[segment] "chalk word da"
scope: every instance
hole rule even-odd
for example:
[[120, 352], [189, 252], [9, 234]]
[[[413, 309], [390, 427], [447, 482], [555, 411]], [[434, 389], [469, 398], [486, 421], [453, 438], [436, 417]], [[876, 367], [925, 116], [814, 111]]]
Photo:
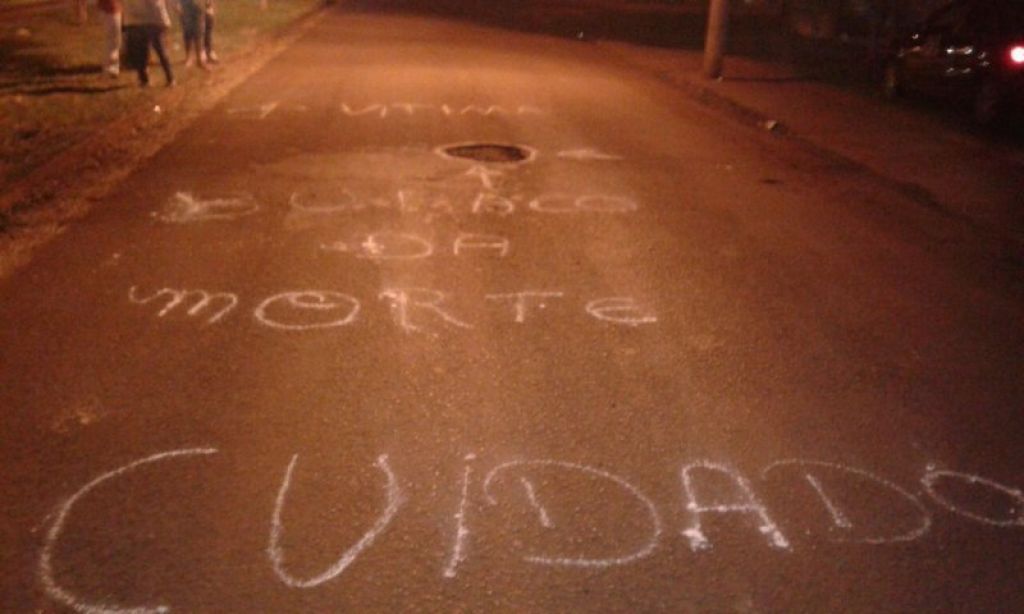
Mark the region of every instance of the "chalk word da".
[[[350, 295], [329, 290], [300, 290], [280, 293], [262, 300], [252, 312], [256, 322], [263, 326], [280, 331], [304, 331], [342, 328], [355, 324], [361, 315], [362, 301]], [[379, 293], [377, 299], [387, 304], [395, 324], [407, 333], [421, 332], [431, 334], [443, 329], [473, 329], [473, 325], [456, 315], [449, 305], [450, 295], [439, 290], [420, 288], [389, 288]], [[200, 289], [183, 289], [163, 288], [144, 295], [133, 285], [128, 294], [130, 302], [140, 305], [160, 305], [156, 317], [162, 318], [174, 312], [182, 312], [189, 317], [205, 319], [207, 324], [216, 324], [233, 313], [241, 302], [237, 294], [228, 292], [212, 292]], [[537, 313], [567, 296], [563, 291], [525, 291], [485, 294], [483, 300], [508, 314], [516, 325], [539, 319]], [[658, 317], [630, 297], [607, 297], [586, 301], [583, 311], [593, 319], [612, 325], [635, 327], [656, 323]]]
[[453, 215], [468, 213], [478, 216], [492, 216], [501, 218], [521, 212], [528, 212], [545, 215], [578, 215], [627, 214], [639, 210], [639, 204], [631, 198], [613, 195], [593, 194], [549, 193], [535, 197], [504, 196], [489, 190], [480, 191], [474, 196], [462, 201], [455, 201], [449, 195], [433, 192], [406, 190], [398, 190], [394, 195], [370, 197], [360, 196], [348, 189], [343, 189], [338, 197], [330, 199], [317, 198], [294, 192], [289, 200], [293, 211], [318, 214], [354, 213], [366, 211], [386, 210], [412, 214], [419, 213]]
[[[367, 235], [362, 241], [353, 242], [338, 241], [322, 245], [321, 249], [325, 251], [351, 254], [358, 259], [380, 262], [422, 260], [435, 255], [435, 244], [418, 235], [405, 232], [382, 231]], [[457, 257], [469, 254], [503, 258], [509, 254], [511, 244], [508, 238], [499, 235], [475, 233], [459, 233], [452, 242], [450, 253]]]
[[[819, 534], [824, 523], [829, 541], [878, 545], [904, 543], [922, 539], [932, 528], [933, 515], [924, 498], [954, 517], [998, 529], [1024, 529], [1024, 493], [1019, 489], [976, 475], [928, 466], [919, 480], [925, 494], [920, 496], [869, 471], [836, 463], [804, 459], [789, 459], [768, 464], [759, 474], [758, 488], [783, 487], [788, 494], [803, 488], [819, 506], [769, 509], [755, 488], [754, 481], [729, 464], [705, 459], [684, 463], [679, 469], [682, 527], [670, 529], [654, 499], [623, 476], [575, 462], [551, 459], [520, 459], [499, 463], [479, 480], [474, 479], [476, 456], [470, 453], [459, 476], [456, 512], [450, 516], [453, 525], [445, 531], [451, 538], [440, 566], [440, 576], [450, 582], [469, 561], [480, 527], [488, 526], [488, 511], [502, 505], [525, 511], [544, 529], [541, 540], [554, 536], [550, 531], [572, 531], [579, 515], [564, 511], [581, 503], [562, 499], [562, 494], [578, 490], [551, 487], [549, 477], [601, 484], [601, 499], [588, 508], [594, 513], [632, 511], [639, 522], [621, 523], [623, 533], [634, 533], [629, 548], [609, 554], [603, 533], [585, 540], [573, 540], [573, 551], [532, 551], [518, 544], [523, 563], [537, 566], [582, 569], [603, 569], [627, 566], [652, 556], [671, 535], [678, 535], [696, 556], [712, 552], [715, 536], [727, 530], [749, 532], [749, 540], [782, 554], [796, 549], [782, 527], [794, 527], [809, 535]], [[288, 463], [272, 506], [265, 556], [278, 581], [294, 589], [313, 589], [338, 578], [395, 523], [409, 497], [385, 453], [373, 463], [383, 478], [382, 508], [360, 538], [322, 571], [304, 577], [294, 574], [281, 539], [285, 533], [284, 514], [300, 455], [294, 454]], [[53, 556], [78, 503], [109, 482], [165, 462], [215, 455], [216, 448], [187, 448], [158, 453], [129, 463], [94, 478], [54, 508], [39, 557], [37, 573], [47, 596], [79, 612], [168, 612], [169, 605], [126, 606], [110, 603], [89, 602], [58, 583]], [[877, 495], [874, 509], [864, 509], [859, 497], [844, 497], [850, 493]], [[993, 509], [991, 500], [1005, 501], [1005, 510]], [[965, 490], [974, 496], [956, 496], [951, 493]], [[677, 500], [679, 494], [669, 494], [664, 500]], [[632, 500], [629, 506], [609, 502]], [[730, 525], [720, 521], [726, 518], [735, 519]]]

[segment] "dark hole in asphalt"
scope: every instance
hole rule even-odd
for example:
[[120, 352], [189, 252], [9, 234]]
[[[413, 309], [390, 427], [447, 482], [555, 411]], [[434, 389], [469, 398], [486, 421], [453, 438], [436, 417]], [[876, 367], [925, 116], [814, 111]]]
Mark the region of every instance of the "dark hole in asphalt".
[[483, 143], [455, 145], [443, 149], [445, 153], [450, 156], [484, 162], [522, 162], [530, 157], [529, 152], [518, 146], [510, 145]]

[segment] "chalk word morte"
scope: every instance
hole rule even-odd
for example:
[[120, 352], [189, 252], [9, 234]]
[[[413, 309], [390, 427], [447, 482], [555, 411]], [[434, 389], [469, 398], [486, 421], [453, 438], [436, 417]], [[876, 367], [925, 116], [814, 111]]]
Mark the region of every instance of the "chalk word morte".
[[[928, 466], [920, 479], [925, 494], [919, 496], [866, 470], [837, 463], [807, 459], [789, 459], [771, 463], [759, 473], [757, 485], [729, 463], [700, 459], [681, 465], [683, 524], [681, 533], [695, 556], [710, 556], [715, 536], [701, 522], [705, 516], [731, 515], [749, 521], [715, 526], [715, 535], [728, 530], [748, 532], [750, 539], [784, 555], [797, 550], [773, 518], [778, 516], [813, 539], [814, 533], [805, 528], [810, 521], [802, 504], [791, 509], [781, 504], [771, 511], [755, 490], [769, 488], [772, 483], [788, 475], [790, 487], [802, 479], [812, 486], [825, 513], [842, 532], [852, 534], [860, 529], [852, 514], [838, 503], [844, 496], [855, 503], [865, 488], [888, 494], [889, 499], [857, 512], [870, 526], [907, 524], [906, 518], [891, 518], [910, 511], [915, 528], [908, 532], [896, 527], [891, 535], [854, 540], [878, 546], [922, 539], [932, 527], [932, 513], [923, 501], [924, 496], [953, 517], [995, 530], [1024, 529], [1024, 494], [1021, 490], [981, 476]], [[534, 511], [537, 523], [549, 531], [572, 527], [573, 514], [553, 520], [548, 503], [557, 502], [566, 490], [549, 488], [539, 493], [532, 478], [540, 471], [555, 471], [569, 479], [605, 482], [632, 501], [640, 522], [628, 524], [627, 532], [643, 531], [638, 545], [615, 556], [591, 557], [582, 552], [526, 554], [520, 558], [531, 565], [584, 569], [604, 569], [631, 565], [654, 555], [665, 543], [664, 521], [655, 500], [626, 478], [592, 466], [555, 459], [521, 459], [497, 463], [480, 481], [474, 481], [473, 463], [479, 462], [475, 454], [468, 454], [456, 488], [460, 493], [455, 514], [431, 514], [437, 518], [454, 518], [456, 535], [441, 564], [441, 579], [456, 580], [460, 566], [471, 563], [472, 541], [486, 538], [476, 530], [486, 522], [486, 512], [500, 505], [527, 505]], [[135, 460], [92, 479], [53, 509], [38, 560], [37, 574], [47, 597], [76, 611], [93, 614], [123, 612], [162, 614], [171, 610], [168, 605], [125, 606], [95, 601], [76, 595], [58, 581], [54, 558], [61, 538], [78, 503], [124, 475], [173, 460], [217, 454], [216, 448], [200, 447], [166, 451]], [[407, 496], [387, 454], [381, 454], [374, 465], [385, 477], [380, 513], [361, 537], [324, 571], [309, 578], [299, 578], [288, 571], [282, 542], [284, 509], [299, 457], [292, 455], [271, 510], [266, 556], [278, 580], [294, 589], [310, 589], [337, 579], [397, 521]], [[977, 489], [986, 496], [954, 499], [942, 484]], [[992, 497], [1002, 497], [1009, 512], [998, 515], [990, 505]], [[603, 543], [602, 534], [576, 543], [575, 548]], [[526, 497], [517, 497], [507, 490], [520, 485]], [[487, 533], [490, 540], [507, 532]], [[677, 499], [666, 492], [662, 500]], [[485, 505], [472, 504], [478, 496]], [[593, 492], [606, 493], [606, 487]]]
[[[362, 311], [362, 302], [352, 295], [330, 290], [297, 290], [279, 293], [261, 300], [252, 312], [256, 322], [271, 329], [283, 331], [305, 331], [341, 328], [356, 324]], [[440, 329], [473, 329], [473, 325], [457, 315], [449, 305], [451, 296], [447, 293], [433, 288], [385, 288], [376, 298], [387, 306], [396, 325], [406, 332], [436, 334]], [[190, 318], [204, 318], [207, 325], [217, 324], [233, 313], [240, 302], [238, 295], [228, 292], [213, 292], [200, 289], [182, 289], [162, 288], [147, 294], [141, 294], [137, 286], [132, 286], [128, 291], [129, 302], [138, 305], [158, 305], [157, 318], [163, 318], [175, 312], [182, 312]], [[563, 291], [522, 290], [513, 292], [484, 294], [481, 301], [509, 314], [513, 322], [520, 324], [541, 319], [538, 313], [567, 296]], [[657, 316], [631, 296], [595, 298], [584, 303], [583, 310], [589, 317], [611, 325], [637, 327], [658, 323]]]
[[[428, 115], [445, 118], [535, 116], [545, 115], [546, 111], [535, 106], [527, 105], [469, 104], [460, 105], [443, 103], [437, 104], [414, 102], [399, 102], [355, 104], [343, 102], [336, 107], [336, 111], [347, 117], [354, 118], [366, 117], [384, 119], [390, 117], [410, 117], [416, 115]], [[305, 105], [283, 103], [279, 101], [269, 101], [258, 105], [243, 107], [233, 107], [226, 110], [226, 114], [232, 117], [249, 120], [264, 120], [278, 112], [306, 113], [310, 109]]]

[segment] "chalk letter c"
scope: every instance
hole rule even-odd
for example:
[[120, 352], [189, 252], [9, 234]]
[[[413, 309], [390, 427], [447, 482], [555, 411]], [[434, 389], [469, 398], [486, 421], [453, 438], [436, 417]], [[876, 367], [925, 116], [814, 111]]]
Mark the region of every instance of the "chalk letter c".
[[57, 543], [72, 510], [78, 501], [102, 484], [145, 465], [177, 457], [216, 454], [217, 450], [213, 448], [194, 448], [169, 451], [152, 455], [103, 474], [88, 483], [56, 508], [54, 520], [47, 533], [39, 561], [39, 576], [46, 594], [56, 601], [78, 612], [90, 614], [112, 614], [122, 612], [130, 612], [134, 614], [162, 614], [170, 611], [170, 607], [164, 605], [145, 607], [125, 608], [110, 604], [92, 604], [83, 602], [70, 592], [59, 585], [54, 576], [52, 559]]

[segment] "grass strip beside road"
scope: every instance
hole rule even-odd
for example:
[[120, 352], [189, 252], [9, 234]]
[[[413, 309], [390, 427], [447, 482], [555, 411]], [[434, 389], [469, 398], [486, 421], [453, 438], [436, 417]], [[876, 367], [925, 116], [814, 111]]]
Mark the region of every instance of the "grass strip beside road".
[[[153, 72], [155, 87], [147, 90], [138, 87], [133, 71], [123, 72], [119, 79], [112, 79], [99, 72], [105, 34], [100, 16], [93, 8], [85, 25], [78, 25], [69, 8], [12, 18], [0, 25], [0, 185], [6, 186], [21, 179], [62, 151], [88, 138], [119, 117], [159, 103], [163, 80], [159, 70]], [[280, 30], [322, 4], [324, 0], [269, 0], [267, 10], [261, 10], [259, 0], [231, 0], [218, 3], [214, 46], [224, 62], [214, 70], [231, 70], [231, 60], [256, 43], [262, 35]], [[178, 82], [185, 88], [201, 87], [212, 76], [196, 69], [186, 70], [182, 64], [184, 55], [179, 24], [175, 23], [166, 39]]]

